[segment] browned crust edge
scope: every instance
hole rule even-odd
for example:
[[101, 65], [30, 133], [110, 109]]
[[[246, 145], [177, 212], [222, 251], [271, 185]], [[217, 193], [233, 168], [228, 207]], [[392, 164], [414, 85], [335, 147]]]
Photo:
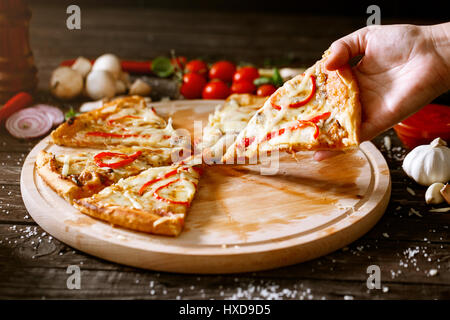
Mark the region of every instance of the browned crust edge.
[[45, 151], [41, 151], [37, 156], [36, 161], [36, 168], [37, 172], [47, 185], [59, 195], [67, 201], [71, 203], [76, 196], [81, 193], [81, 188], [74, 183], [65, 179], [61, 178], [59, 173], [55, 172], [51, 168], [50, 162], [53, 156]]
[[178, 236], [182, 231], [184, 224], [184, 218], [185, 214], [181, 217], [169, 219], [163, 221], [155, 226], [153, 223], [164, 216], [157, 215], [151, 212], [147, 211], [123, 207], [117, 206], [111, 206], [91, 198], [83, 198], [85, 199], [74, 200], [74, 206], [83, 213], [95, 218], [108, 222], [113, 225], [120, 226], [129, 229], [154, 234], [170, 236]]

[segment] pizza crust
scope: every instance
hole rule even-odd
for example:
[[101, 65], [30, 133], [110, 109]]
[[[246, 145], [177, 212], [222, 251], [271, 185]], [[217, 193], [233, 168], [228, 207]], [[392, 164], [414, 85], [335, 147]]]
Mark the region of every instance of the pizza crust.
[[71, 204], [74, 198], [78, 198], [83, 196], [82, 189], [73, 182], [66, 179], [62, 178], [60, 174], [54, 171], [51, 164], [52, 160], [52, 155], [42, 150], [37, 156], [36, 163], [36, 168], [37, 172], [44, 181], [57, 193], [63, 198]]
[[107, 222], [112, 225], [119, 226], [129, 229], [148, 233], [171, 236], [178, 236], [182, 231], [184, 224], [184, 218], [185, 214], [178, 214], [166, 217], [161, 216], [148, 211], [125, 207], [115, 206], [111, 206], [95, 199], [91, 198], [74, 200], [74, 206], [83, 213], [93, 217]]

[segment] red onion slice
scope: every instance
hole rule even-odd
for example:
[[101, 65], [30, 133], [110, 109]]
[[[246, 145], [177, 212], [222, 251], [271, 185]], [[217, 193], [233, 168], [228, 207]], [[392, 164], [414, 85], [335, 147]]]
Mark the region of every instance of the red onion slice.
[[5, 124], [6, 128], [10, 134], [17, 138], [33, 138], [41, 136], [48, 132], [52, 127], [52, 122], [48, 116], [40, 111], [36, 108], [28, 108], [19, 111], [10, 116], [7, 120]]
[[55, 126], [61, 124], [64, 120], [64, 115], [62, 111], [58, 108], [53, 106], [42, 104], [38, 104], [32, 107], [35, 108], [43, 112], [49, 117], [52, 122], [52, 125]]

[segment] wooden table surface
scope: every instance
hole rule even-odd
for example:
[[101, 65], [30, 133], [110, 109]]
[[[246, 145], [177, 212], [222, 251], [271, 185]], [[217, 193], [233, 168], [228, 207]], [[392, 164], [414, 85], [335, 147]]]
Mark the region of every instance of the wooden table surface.
[[[313, 261], [280, 269], [247, 274], [206, 276], [173, 274], [147, 271], [107, 262], [80, 252], [54, 239], [37, 225], [28, 215], [21, 197], [19, 181], [21, 167], [27, 154], [39, 140], [23, 141], [12, 138], [4, 129], [0, 129], [0, 299], [26, 298], [39, 299], [67, 298], [220, 299], [280, 298], [285, 299], [429, 299], [450, 298], [450, 213], [430, 213], [424, 201], [425, 188], [416, 184], [403, 173], [401, 165], [405, 152], [392, 130], [374, 140], [388, 162], [392, 177], [392, 197], [384, 217], [370, 232], [348, 247]], [[261, 64], [268, 58], [275, 61], [305, 66], [313, 63], [334, 39], [364, 26], [367, 16], [340, 17], [293, 14], [235, 13], [221, 11], [207, 12], [192, 12], [135, 7], [96, 7], [82, 6], [82, 30], [70, 31], [65, 28], [66, 6], [57, 4], [43, 4], [36, 1], [31, 3], [33, 15], [30, 32], [31, 40], [40, 80], [36, 101], [50, 101], [46, 92], [50, 72], [60, 61], [82, 55], [93, 58], [107, 51], [113, 52], [125, 59], [149, 59], [161, 54], [168, 55], [171, 49], [189, 58], [204, 57], [211, 61], [222, 58]], [[378, 265], [381, 270], [381, 290], [369, 290], [366, 285], [368, 275], [366, 271], [369, 265]], [[81, 270], [81, 290], [68, 290], [66, 282], [69, 276], [66, 272], [69, 265], [78, 265]], [[391, 19], [381, 23], [433, 23], [433, 20]], [[386, 150], [383, 141], [385, 135], [392, 139], [392, 150]], [[60, 104], [64, 109], [78, 102]], [[436, 276], [429, 275], [432, 269], [437, 270]], [[408, 193], [407, 186], [416, 194]]]

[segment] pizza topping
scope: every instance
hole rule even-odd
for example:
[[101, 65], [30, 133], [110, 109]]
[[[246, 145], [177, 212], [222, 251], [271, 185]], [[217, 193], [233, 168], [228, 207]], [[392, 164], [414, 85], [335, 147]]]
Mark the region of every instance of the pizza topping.
[[[307, 97], [302, 100], [289, 104], [289, 106], [287, 107], [293, 108], [297, 108], [303, 106], [309, 102], [314, 96], [316, 91], [316, 80], [314, 75], [310, 75], [312, 86], [310, 94]], [[281, 107], [275, 103], [275, 99], [277, 98], [278, 94], [277, 94], [272, 97], [271, 101], [272, 107], [278, 110], [281, 110]]]
[[[297, 124], [293, 126], [287, 127], [290, 131], [293, 131], [299, 129], [305, 126], [310, 125], [314, 127], [315, 129], [313, 137], [316, 141], [320, 132], [319, 128], [317, 124], [320, 120], [324, 120], [329, 118], [332, 112], [327, 112], [312, 118], [308, 120], [297, 120]], [[268, 141], [278, 136], [282, 135], [286, 132], [286, 128], [282, 128], [281, 129], [271, 132], [266, 135], [261, 142]], [[246, 148], [250, 145], [255, 141], [255, 137], [251, 137], [249, 138], [245, 137], [242, 142], [238, 147], [242, 147], [242, 146]]]
[[123, 193], [126, 198], [130, 201], [135, 209], [143, 209], [143, 206], [127, 191], [126, 191]]
[[[106, 152], [102, 152], [96, 155], [94, 158], [95, 163], [100, 167], [108, 167], [114, 169], [116, 169], [122, 167], [131, 163], [141, 155], [142, 153], [141, 151], [137, 151], [136, 153], [129, 155], [120, 153]], [[112, 157], [116, 157], [124, 159], [116, 162], [108, 163], [103, 162], [103, 159], [107, 158], [111, 158]]]
[[91, 136], [103, 137], [120, 138], [140, 137], [145, 138], [150, 138], [151, 135], [149, 134], [145, 134], [141, 135], [137, 134], [123, 134], [109, 133], [97, 131], [89, 131], [91, 132], [87, 132], [86, 135]]
[[64, 160], [64, 162], [61, 174], [64, 176], [67, 176], [69, 172], [70, 161], [70, 157], [69, 155], [65, 155]]
[[[147, 182], [140, 188], [139, 193], [142, 196], [145, 192], [148, 186], [149, 186], [155, 183], [164, 179], [166, 179], [180, 172], [181, 171], [189, 171], [189, 167], [179, 167], [181, 168], [176, 168], [159, 177], [153, 179]], [[197, 167], [190, 167], [200, 175], [202, 174], [202, 169]]]
[[140, 119], [142, 118], [138, 116], [126, 115], [124, 116], [122, 116], [117, 118], [111, 119], [107, 121], [107, 124], [111, 126], [117, 125], [118, 124], [113, 124], [116, 122], [123, 119]]
[[181, 179], [175, 179], [165, 184], [160, 186], [154, 191], [153, 196], [158, 200], [166, 202], [173, 204], [177, 204], [182, 205], [189, 206], [189, 201], [177, 201], [170, 198], [161, 196], [158, 192], [163, 189], [167, 188], [174, 183], [182, 181]]

